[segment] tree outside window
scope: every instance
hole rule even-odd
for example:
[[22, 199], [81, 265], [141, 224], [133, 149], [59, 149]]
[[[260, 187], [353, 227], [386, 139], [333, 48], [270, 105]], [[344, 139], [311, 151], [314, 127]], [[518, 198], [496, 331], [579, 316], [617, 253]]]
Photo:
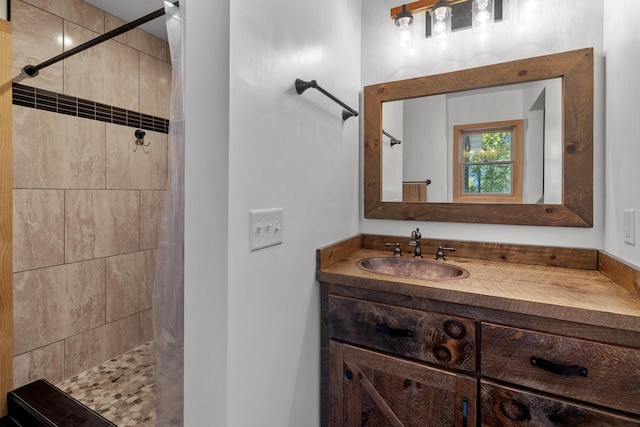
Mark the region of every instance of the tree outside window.
[[522, 119], [512, 121], [454, 126], [454, 188], [453, 201], [468, 203], [478, 202], [513, 203], [522, 203]]

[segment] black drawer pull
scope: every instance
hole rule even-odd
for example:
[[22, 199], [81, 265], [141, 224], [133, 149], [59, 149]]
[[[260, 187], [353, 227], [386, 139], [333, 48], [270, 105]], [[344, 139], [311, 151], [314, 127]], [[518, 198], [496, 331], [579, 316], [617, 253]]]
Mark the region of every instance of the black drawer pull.
[[541, 358], [531, 357], [531, 364], [536, 367], [540, 368], [559, 375], [572, 376], [577, 376], [588, 377], [588, 368], [575, 365], [565, 365], [557, 364]]
[[380, 333], [392, 337], [406, 337], [410, 338], [414, 336], [413, 330], [407, 329], [399, 329], [391, 328], [385, 324], [376, 324], [376, 330]]

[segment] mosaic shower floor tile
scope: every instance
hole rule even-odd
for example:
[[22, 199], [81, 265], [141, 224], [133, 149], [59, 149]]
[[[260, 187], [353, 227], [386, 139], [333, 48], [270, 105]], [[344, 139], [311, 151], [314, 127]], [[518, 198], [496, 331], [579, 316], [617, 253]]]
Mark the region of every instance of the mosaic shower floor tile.
[[155, 407], [156, 393], [153, 348], [153, 342], [149, 342], [93, 368], [89, 369], [58, 384], [56, 386], [74, 398], [119, 426], [124, 427], [132, 426], [149, 427], [155, 426], [156, 416]]

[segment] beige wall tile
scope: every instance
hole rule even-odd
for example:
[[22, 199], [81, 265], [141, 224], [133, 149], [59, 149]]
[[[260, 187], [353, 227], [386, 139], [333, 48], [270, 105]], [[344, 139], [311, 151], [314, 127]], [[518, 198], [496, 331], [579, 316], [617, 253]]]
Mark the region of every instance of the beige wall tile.
[[20, 1], [14, 0], [12, 4], [12, 75], [16, 82], [58, 92], [62, 92], [63, 84], [63, 67], [61, 62], [42, 69], [37, 77], [31, 78], [22, 73], [22, 68], [27, 65], [36, 65], [61, 53], [63, 48], [62, 42], [63, 36], [63, 19], [36, 7]]
[[140, 53], [140, 110], [142, 113], [165, 118], [169, 118], [171, 95], [171, 82], [172, 70], [171, 65], [143, 53]]
[[134, 315], [69, 338], [65, 340], [65, 379], [97, 365], [125, 352], [137, 346], [139, 342], [139, 314]]
[[163, 40], [156, 37], [144, 31], [139, 31], [137, 34], [138, 38], [138, 42], [139, 50], [160, 60], [164, 62], [170, 62], [170, 59], [168, 55], [168, 43]]
[[63, 0], [61, 11], [63, 18], [67, 20], [101, 34], [105, 32], [104, 27], [104, 12], [101, 10], [81, 0]]
[[[61, 9], [63, 0], [24, 0], [24, 2], [42, 9], [55, 15], [61, 17], [62, 15]], [[18, 0], [12, 0], [11, 3], [12, 8], [14, 7]]]
[[101, 122], [18, 106], [13, 107], [13, 132], [14, 188], [81, 188], [94, 189], [105, 188], [105, 123]]
[[153, 340], [153, 309], [149, 309], [144, 311], [140, 312], [140, 344], [143, 344]]
[[66, 262], [71, 262], [127, 253], [134, 252], [139, 249], [139, 191], [69, 190], [65, 194], [65, 232]]
[[162, 190], [158, 191], [141, 191], [140, 198], [140, 244], [142, 250], [149, 249], [153, 249], [157, 247], [159, 234], [163, 211], [163, 206], [165, 191]]
[[101, 259], [86, 262], [64, 265], [14, 274], [14, 293], [13, 297], [14, 321], [14, 355], [18, 355], [104, 324], [105, 308], [105, 260]]
[[43, 378], [52, 383], [58, 383], [64, 379], [64, 341], [60, 341], [49, 345], [20, 355], [13, 358], [13, 385], [14, 389], [30, 383], [38, 379]]
[[14, 272], [63, 264], [64, 260], [64, 192], [60, 190], [13, 190], [13, 268]]
[[[137, 32], [142, 31], [135, 27], [134, 29], [126, 32], [120, 35], [113, 38], [115, 40], [137, 50], [140, 50], [138, 44], [138, 37]], [[105, 32], [111, 31], [126, 24], [127, 22], [105, 12]]]
[[106, 172], [108, 189], [165, 189], [167, 179], [167, 135], [146, 130], [145, 143], [150, 143], [149, 147], [145, 147], [146, 153], [139, 146], [134, 152], [135, 144], [134, 128], [111, 124], [106, 124], [106, 145], [107, 161]]
[[154, 251], [143, 251], [107, 258], [106, 263], [106, 322], [111, 322], [151, 308], [152, 295], [154, 282], [155, 264]]
[[[64, 60], [64, 90], [66, 94], [135, 111], [139, 111], [139, 68], [138, 51], [113, 40], [109, 40]], [[72, 42], [64, 45], [67, 50], [98, 35], [97, 33], [88, 30], [65, 20], [65, 41], [68, 37]]]

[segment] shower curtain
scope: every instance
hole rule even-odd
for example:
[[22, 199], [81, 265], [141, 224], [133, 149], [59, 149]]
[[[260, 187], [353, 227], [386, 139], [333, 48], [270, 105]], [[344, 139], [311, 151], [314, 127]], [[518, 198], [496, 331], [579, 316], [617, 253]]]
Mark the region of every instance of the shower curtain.
[[180, 0], [179, 8], [169, 1], [164, 2], [166, 21], [172, 68], [171, 101], [169, 133], [169, 170], [158, 244], [153, 299], [154, 352], [156, 365], [156, 404], [157, 426], [183, 426], [184, 326], [184, 150], [185, 136], [183, 95], [184, 73], [185, 10], [186, 0]]

